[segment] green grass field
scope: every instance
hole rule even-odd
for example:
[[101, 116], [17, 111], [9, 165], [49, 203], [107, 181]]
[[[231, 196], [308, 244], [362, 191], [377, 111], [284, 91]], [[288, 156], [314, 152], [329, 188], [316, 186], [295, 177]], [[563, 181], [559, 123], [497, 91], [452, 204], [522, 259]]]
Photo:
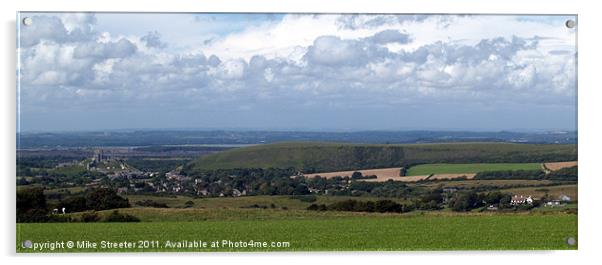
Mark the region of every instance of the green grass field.
[[474, 173], [488, 171], [515, 170], [536, 170], [541, 169], [541, 163], [475, 163], [471, 164], [427, 164], [414, 166], [409, 168], [406, 175], [409, 176], [415, 176], [435, 174], [449, 174], [470, 173]]
[[[528, 215], [452, 215], [448, 216], [414, 215], [409, 216], [397, 215], [374, 215], [327, 218], [264, 220], [203, 221], [193, 222], [96, 223], [63, 223], [17, 224], [17, 252], [83, 252], [106, 251], [113, 252], [164, 251], [341, 251], [362, 250], [366, 251], [413, 250], [519, 250], [576, 249], [576, 246], [570, 246], [565, 243], [567, 237], [577, 237], [577, 216], [568, 214]], [[289, 242], [290, 247], [278, 247], [256, 248], [232, 247], [178, 248], [165, 248], [167, 240], [176, 241], [189, 240], [201, 240], [207, 242], [227, 240], [265, 242], [270, 246], [272, 242]], [[37, 250], [21, 248], [22, 240], [30, 240], [34, 243], [53, 242], [82, 241], [86, 240], [98, 243], [97, 248], [64, 248], [52, 250]], [[126, 241], [136, 243], [136, 247], [123, 249], [114, 248], [108, 249], [99, 248], [101, 241], [120, 242]], [[147, 248], [137, 248], [145, 245], [139, 241], [150, 241], [154, 243]]]
[[500, 189], [507, 188], [512, 188], [518, 185], [529, 185], [535, 187], [549, 185], [555, 182], [548, 180], [523, 180], [514, 179], [510, 180], [464, 180], [442, 181], [430, 182], [418, 183], [414, 185], [422, 187], [427, 187], [432, 189], [440, 187], [444, 188], [449, 187], [453, 187], [465, 189], [493, 186], [499, 187]]

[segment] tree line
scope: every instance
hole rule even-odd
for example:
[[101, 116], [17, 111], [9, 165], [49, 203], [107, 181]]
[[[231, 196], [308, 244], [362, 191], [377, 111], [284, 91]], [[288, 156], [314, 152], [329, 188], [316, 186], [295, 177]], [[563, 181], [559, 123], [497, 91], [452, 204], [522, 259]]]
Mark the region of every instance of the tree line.
[[511, 194], [497, 191], [486, 193], [478, 193], [473, 191], [463, 192], [458, 192], [451, 195], [445, 194], [442, 189], [437, 189], [425, 194], [412, 201], [400, 203], [390, 200], [367, 201], [351, 199], [333, 203], [328, 205], [324, 204], [311, 204], [306, 210], [319, 211], [346, 211], [359, 212], [404, 213], [416, 210], [439, 210], [447, 207], [456, 212], [465, 212], [491, 205], [501, 209], [521, 209], [525, 210], [533, 207], [536, 205], [527, 205], [515, 206], [511, 205]]
[[541, 170], [513, 170], [491, 171], [480, 172], [475, 175], [474, 179], [516, 179], [537, 180], [541, 180], [548, 179], [546, 180], [569, 181], [577, 181], [578, 177], [578, 169], [576, 165], [572, 167], [564, 168], [551, 172], [547, 174]]
[[54, 206], [61, 214], [64, 207], [67, 213], [88, 211], [92, 210], [97, 211], [121, 208], [128, 208], [131, 206], [127, 198], [120, 197], [114, 190], [107, 188], [92, 189], [81, 196], [72, 196], [60, 201], [54, 205], [49, 205], [44, 194], [44, 189], [37, 187], [35, 188], [21, 189], [17, 191], [17, 222], [48, 222], [61, 218], [51, 211]]

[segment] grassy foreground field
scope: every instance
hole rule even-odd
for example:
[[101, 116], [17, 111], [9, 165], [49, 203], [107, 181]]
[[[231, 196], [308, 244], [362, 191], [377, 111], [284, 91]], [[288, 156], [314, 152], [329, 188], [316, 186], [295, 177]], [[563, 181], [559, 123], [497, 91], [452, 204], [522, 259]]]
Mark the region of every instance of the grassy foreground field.
[[472, 164], [427, 164], [414, 166], [409, 168], [406, 174], [408, 176], [415, 176], [435, 174], [451, 174], [474, 173], [489, 171], [514, 170], [537, 170], [542, 168], [541, 163], [474, 163]]
[[[403, 216], [397, 215], [355, 216], [326, 219], [241, 220], [227, 221], [118, 223], [49, 223], [17, 224], [17, 252], [88, 252], [193, 251], [343, 251], [362, 250], [366, 251], [415, 250], [519, 250], [576, 249], [576, 246], [570, 246], [565, 243], [567, 237], [577, 237], [577, 216], [568, 214], [534, 215], [501, 215], [458, 215], [442, 216], [423, 215]], [[34, 244], [46, 242], [63, 242], [64, 246], [68, 246], [68, 241], [90, 241], [98, 244], [96, 248], [63, 248], [35, 250], [31, 248], [21, 248], [21, 242], [25, 240], [31, 240]], [[167, 247], [167, 240], [174, 242], [201, 240], [209, 244], [205, 247]], [[222, 240], [241, 241], [267, 242], [267, 247], [248, 247], [224, 245]], [[116, 242], [132, 242], [129, 248], [101, 248], [103, 241]], [[219, 241], [220, 247], [210, 245], [212, 241]]]

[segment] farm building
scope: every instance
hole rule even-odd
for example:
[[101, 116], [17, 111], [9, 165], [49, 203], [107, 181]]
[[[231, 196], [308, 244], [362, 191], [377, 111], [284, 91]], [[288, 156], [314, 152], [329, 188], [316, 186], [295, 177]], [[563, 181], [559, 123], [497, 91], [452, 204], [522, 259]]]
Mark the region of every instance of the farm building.
[[571, 197], [563, 194], [559, 196], [559, 200], [565, 202], [569, 202], [571, 201]]
[[545, 203], [545, 207], [549, 207], [560, 206], [561, 204], [562, 203], [558, 200], [552, 200], [550, 201], [549, 201]]
[[529, 195], [530, 196], [518, 195], [513, 195], [510, 204], [513, 205], [532, 204], [533, 202], [533, 198]]
[[561, 206], [571, 201], [571, 197], [563, 194], [559, 196], [558, 199], [547, 201], [544, 206], [548, 207]]

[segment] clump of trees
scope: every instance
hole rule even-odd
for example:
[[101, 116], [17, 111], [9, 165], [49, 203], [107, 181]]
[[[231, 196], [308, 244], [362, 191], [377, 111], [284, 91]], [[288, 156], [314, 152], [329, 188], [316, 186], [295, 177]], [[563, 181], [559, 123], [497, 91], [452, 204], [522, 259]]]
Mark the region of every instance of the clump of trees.
[[407, 205], [398, 203], [391, 200], [365, 201], [353, 200], [343, 200], [345, 201], [336, 202], [327, 206], [323, 204], [314, 204], [310, 205], [307, 209], [317, 211], [341, 211], [364, 212], [375, 212], [386, 213], [384, 212], [401, 213], [408, 212], [414, 210], [413, 205]]
[[389, 197], [396, 198], [402, 198], [407, 197], [413, 193], [413, 189], [409, 187], [404, 182], [398, 181], [389, 180], [384, 182], [369, 182], [361, 181], [351, 182], [348, 190], [346, 195], [361, 196]]
[[119, 211], [115, 210], [104, 219], [105, 222], [140, 222], [140, 219], [132, 215], [125, 213], [120, 213]]
[[459, 192], [455, 194], [449, 199], [448, 203], [448, 207], [455, 211], [461, 212], [470, 211], [474, 209], [489, 205], [494, 205], [501, 209], [514, 207], [510, 205], [511, 199], [511, 195], [508, 193], [504, 193], [497, 191], [491, 192], [484, 194], [480, 194], [474, 191], [469, 191], [467, 192]]
[[79, 219], [73, 219], [72, 222], [107, 222], [140, 222], [140, 219], [132, 215], [125, 213], [121, 213], [117, 210], [114, 210], [103, 218], [95, 211], [90, 211], [82, 213]]
[[239, 208], [246, 209], [256, 209], [254, 208], [259, 209], [266, 209], [269, 207], [266, 205], [253, 204], [251, 205], [246, 206], [242, 206]]
[[46, 222], [49, 220], [46, 199], [43, 192], [43, 188], [31, 188], [27, 189], [22, 189], [17, 191], [17, 197], [16, 201], [17, 207], [17, 222]]
[[[166, 203], [158, 202], [151, 200], [144, 200], [142, 201], [137, 201], [135, 204], [139, 206], [145, 207], [162, 208], [169, 208], [169, 207]], [[191, 202], [190, 200], [189, 202]]]
[[80, 217], [80, 221], [83, 222], [96, 222], [100, 221], [101, 218], [100, 217], [95, 211], [87, 211], [89, 212], [84, 212]]
[[324, 204], [310, 204], [312, 205], [308, 206], [307, 210], [316, 211], [327, 211], [328, 209], [328, 207]]
[[576, 165], [575, 167], [564, 168], [551, 172], [547, 174], [541, 170], [514, 170], [492, 171], [480, 172], [475, 175], [475, 179], [534, 179], [539, 180], [543, 179], [563, 181], [577, 181], [578, 177], [577, 174], [578, 170]]
[[475, 175], [474, 179], [545, 179], [545, 173], [541, 170], [501, 170], [499, 171], [490, 171], [480, 172]]
[[124, 198], [118, 195], [115, 190], [107, 188], [99, 188], [88, 191], [84, 196], [73, 196], [65, 199], [59, 202], [59, 208], [66, 208], [70, 212], [76, 212], [90, 210], [94, 210], [96, 211], [113, 209], [120, 208], [127, 208], [131, 207], [127, 198]]
[[370, 175], [364, 176], [361, 172], [357, 171], [356, 171], [352, 173], [351, 179], [355, 180], [366, 179], [375, 179], [378, 177], [375, 175]]
[[578, 180], [578, 169], [577, 165], [572, 167], [564, 168], [554, 171], [553, 171], [547, 175], [547, 179], [554, 180], [576, 181]]
[[407, 168], [405, 167], [401, 167], [399, 175], [401, 177], [406, 176], [407, 172]]
[[[43, 188], [29, 188], [27, 189], [21, 189], [17, 191], [17, 222], [61, 222], [72, 221], [70, 217], [51, 213], [49, 205], [47, 203]], [[84, 196], [72, 196], [61, 201], [56, 205], [57, 209], [65, 208], [67, 212], [79, 212], [91, 210], [97, 211], [120, 208], [126, 208], [130, 207], [129, 201], [125, 198], [119, 197], [114, 190], [106, 188], [99, 188], [87, 192]]]
[[443, 208], [443, 204], [444, 200], [443, 190], [439, 188], [440, 189], [435, 189], [428, 193], [424, 195], [419, 197], [419, 198], [415, 203], [415, 208], [419, 209], [420, 210], [438, 210]]
[[[418, 210], [422, 210], [426, 211], [443, 209], [447, 205], [451, 210], [459, 212], [465, 212], [490, 205], [494, 205], [500, 209], [506, 209], [515, 208], [514, 206], [510, 205], [511, 195], [507, 193], [503, 193], [498, 191], [486, 193], [478, 193], [474, 191], [452, 193], [454, 195], [445, 194], [442, 189], [435, 189], [420, 196], [416, 199], [407, 203], [400, 203], [390, 200], [367, 201], [355, 200], [346, 200], [329, 204], [311, 204], [306, 210], [319, 211], [342, 211], [365, 212], [382, 212], [403, 213]], [[533, 207], [533, 205], [517, 206], [516, 209], [523, 210], [527, 210]]]
[[230, 196], [234, 194], [234, 190], [245, 191], [247, 195], [303, 195], [310, 194], [307, 183], [304, 178], [290, 178], [298, 173], [294, 168], [281, 169], [275, 168], [264, 169], [258, 168], [243, 168], [239, 169], [224, 169], [203, 171], [194, 177], [194, 181], [190, 181], [190, 186], [189, 190], [205, 190], [209, 194], [206, 196], [218, 196], [222, 194], [226, 196]]
[[482, 207], [483, 205], [481, 201], [479, 201], [479, 197], [477, 193], [473, 191], [468, 192], [460, 192], [455, 194], [449, 201], [448, 206], [454, 211], [469, 211], [478, 207]]

